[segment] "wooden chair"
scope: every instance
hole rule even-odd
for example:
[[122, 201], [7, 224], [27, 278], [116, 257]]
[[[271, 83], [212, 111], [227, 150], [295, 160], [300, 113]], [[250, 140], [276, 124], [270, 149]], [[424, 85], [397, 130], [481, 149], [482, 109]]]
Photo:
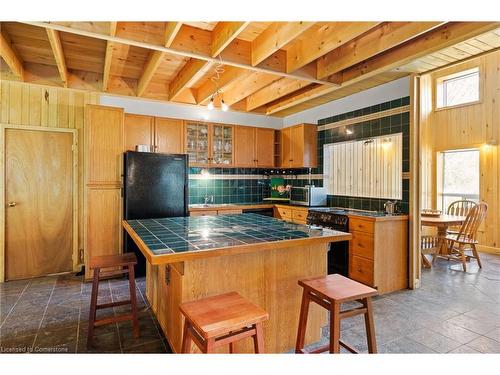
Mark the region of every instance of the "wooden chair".
[[189, 353], [191, 348], [191, 340], [204, 353], [213, 353], [216, 348], [225, 345], [229, 345], [229, 352], [234, 353], [234, 343], [247, 337], [253, 337], [255, 353], [264, 353], [264, 341], [262, 323], [269, 318], [268, 313], [259, 307], [244, 298], [236, 292], [223, 294], [181, 304], [179, 309], [185, 318], [182, 343], [182, 353]]
[[435, 235], [422, 235], [421, 238], [421, 249], [420, 247], [421, 253], [422, 263], [425, 268], [431, 268], [431, 264], [429, 260], [424, 256], [428, 254], [435, 256], [434, 255], [438, 248], [439, 238]]
[[[377, 353], [376, 341], [372, 309], [371, 297], [378, 294], [377, 290], [338, 274], [328, 275], [329, 276], [309, 279], [298, 281], [299, 285], [303, 287], [303, 296], [301, 306], [295, 353], [305, 353], [304, 346], [309, 305], [311, 301], [316, 303], [328, 310], [330, 313], [330, 343], [307, 353], [319, 353], [327, 351], [331, 353], [340, 353], [340, 345], [353, 353], [358, 353], [355, 349], [340, 340], [340, 320], [346, 318], [355, 316], [360, 314], [364, 314], [368, 346], [369, 353]], [[356, 301], [361, 303], [362, 307], [355, 308], [348, 310], [340, 311], [341, 303]]]
[[[91, 296], [91, 303], [89, 315], [87, 343], [87, 348], [92, 346], [94, 327], [117, 322], [133, 320], [133, 327], [134, 337], [139, 337], [139, 326], [137, 314], [137, 307], [136, 296], [134, 267], [137, 263], [137, 259], [134, 253], [127, 253], [120, 255], [115, 255], [91, 257], [89, 266], [93, 271], [93, 280]], [[97, 305], [99, 283], [100, 279], [121, 274], [128, 274], [129, 282], [130, 300], [119, 301]], [[131, 304], [131, 313], [119, 316], [113, 316], [96, 320], [96, 313], [97, 309], [110, 308], [116, 306], [126, 305]], [[106, 272], [101, 272], [102, 269], [113, 269]]]
[[[447, 211], [447, 215], [460, 216], [466, 216], [472, 208], [477, 206], [477, 203], [469, 200], [458, 200], [453, 202], [448, 206]], [[455, 234], [460, 230], [460, 226], [450, 226], [446, 233]]]
[[[472, 258], [477, 260], [479, 267], [482, 268], [480, 258], [476, 248], [477, 240], [477, 232], [480, 225], [484, 220], [486, 218], [488, 206], [485, 202], [482, 202], [478, 205], [472, 207], [466, 217], [466, 219], [459, 229], [458, 233], [452, 233], [447, 235], [446, 238], [449, 248], [449, 254], [447, 258], [451, 260], [461, 261], [463, 269], [466, 272], [466, 261]], [[472, 255], [466, 255], [464, 251], [471, 250]]]

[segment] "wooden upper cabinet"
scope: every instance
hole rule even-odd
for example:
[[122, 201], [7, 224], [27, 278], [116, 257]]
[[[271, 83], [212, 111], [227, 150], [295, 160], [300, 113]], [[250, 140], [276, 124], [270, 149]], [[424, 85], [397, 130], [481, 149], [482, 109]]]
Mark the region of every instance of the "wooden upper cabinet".
[[122, 159], [124, 131], [124, 116], [123, 109], [96, 105], [87, 105], [87, 111], [85, 131], [86, 167], [86, 184], [121, 184]]
[[160, 118], [155, 118], [154, 147], [155, 152], [179, 154], [184, 152], [184, 125], [183, 120], [178, 119]]
[[153, 137], [154, 131], [155, 118], [150, 116], [146, 116], [130, 114], [125, 114], [124, 125], [125, 128], [124, 151], [136, 151], [136, 145], [147, 145], [151, 147], [151, 151], [153, 151], [154, 143]]
[[255, 132], [256, 128], [252, 127], [244, 126], [235, 126], [235, 137], [234, 141], [235, 149], [235, 165], [239, 167], [256, 167], [255, 149]]
[[212, 165], [223, 166], [229, 167], [234, 165], [233, 140], [234, 142], [234, 126], [230, 125], [220, 124], [211, 124], [211, 154], [210, 161]]
[[274, 159], [274, 153], [275, 129], [257, 128], [255, 130], [255, 155], [256, 163], [257, 167], [267, 167], [272, 168], [275, 166]]
[[313, 124], [300, 124], [281, 130], [281, 167], [288, 168], [313, 168], [317, 166], [317, 127]]

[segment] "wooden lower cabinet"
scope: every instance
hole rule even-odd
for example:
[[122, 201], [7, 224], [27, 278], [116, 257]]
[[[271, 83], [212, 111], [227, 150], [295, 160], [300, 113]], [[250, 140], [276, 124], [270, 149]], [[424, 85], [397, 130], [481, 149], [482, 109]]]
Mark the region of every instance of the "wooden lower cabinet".
[[284, 206], [276, 205], [274, 208], [274, 217], [286, 221], [292, 222], [298, 224], [306, 224], [307, 222], [308, 208], [304, 207], [300, 207]]
[[349, 231], [353, 236], [349, 246], [349, 278], [360, 282], [378, 289], [379, 293], [383, 294], [402, 289], [407, 288], [408, 284], [408, 217], [400, 216], [377, 218], [363, 218], [349, 216]]

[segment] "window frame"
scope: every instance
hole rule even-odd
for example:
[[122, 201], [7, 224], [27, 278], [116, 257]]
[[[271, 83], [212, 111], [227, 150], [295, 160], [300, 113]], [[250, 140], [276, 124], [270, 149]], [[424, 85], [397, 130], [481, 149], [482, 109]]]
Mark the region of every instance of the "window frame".
[[[481, 198], [481, 150], [479, 146], [473, 146], [469, 147], [457, 149], [450, 149], [442, 150], [438, 151], [437, 155], [438, 159], [437, 167], [436, 194], [435, 198], [436, 200], [436, 207], [444, 212], [448, 209], [444, 205], [445, 197], [455, 197], [459, 200], [466, 199], [480, 202]], [[478, 152], [479, 162], [478, 166], [479, 190], [478, 194], [449, 193], [447, 194], [444, 193], [444, 186], [445, 164], [444, 157], [446, 153], [469, 152], [474, 151]]]
[[[434, 80], [432, 89], [433, 93], [433, 109], [435, 112], [457, 108], [474, 105], [481, 104], [483, 99], [483, 68], [479, 65], [471, 65], [473, 66], [462, 67], [453, 72], [449, 72], [435, 77]], [[470, 102], [453, 105], [438, 107], [438, 86], [443, 84], [444, 82], [456, 79], [463, 76], [467, 76], [473, 74], [473, 70], [477, 70], [478, 78], [478, 99]]]

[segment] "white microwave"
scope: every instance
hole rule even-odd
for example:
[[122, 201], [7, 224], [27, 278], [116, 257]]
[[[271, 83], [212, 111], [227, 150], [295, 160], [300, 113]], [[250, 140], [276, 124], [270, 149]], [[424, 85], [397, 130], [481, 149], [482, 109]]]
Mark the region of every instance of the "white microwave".
[[327, 203], [327, 195], [326, 188], [320, 187], [316, 187], [313, 185], [307, 185], [304, 187], [291, 187], [290, 198], [290, 203], [296, 205], [300, 205], [312, 207], [313, 206], [325, 206]]

